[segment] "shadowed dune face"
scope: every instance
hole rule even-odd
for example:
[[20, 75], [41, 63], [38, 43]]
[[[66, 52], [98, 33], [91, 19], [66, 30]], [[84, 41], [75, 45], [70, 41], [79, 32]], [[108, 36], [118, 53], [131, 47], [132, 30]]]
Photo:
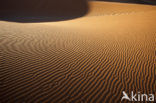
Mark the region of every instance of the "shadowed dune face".
[[148, 3], [156, 4], [156, 0], [141, 0]]
[[[21, 16], [27, 17], [32, 16], [48, 16], [53, 17], [52, 20], [57, 20], [69, 19], [77, 17], [80, 17], [86, 14], [88, 10], [88, 8], [87, 1], [85, 0], [3, 0], [0, 4], [0, 11], [1, 17], [11, 16], [16, 16], [16, 17], [20, 15]], [[26, 18], [27, 20], [30, 18]], [[56, 17], [58, 18], [55, 18]], [[8, 19], [9, 21], [9, 18]]]

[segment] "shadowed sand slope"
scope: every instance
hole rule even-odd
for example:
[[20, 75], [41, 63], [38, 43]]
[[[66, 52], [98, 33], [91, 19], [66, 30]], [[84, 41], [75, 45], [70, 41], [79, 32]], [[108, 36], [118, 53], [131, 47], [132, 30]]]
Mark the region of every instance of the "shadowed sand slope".
[[[138, 92], [150, 94], [155, 92], [155, 70], [154, 66], [155, 46], [156, 24], [155, 20], [156, 16], [156, 6], [151, 6], [139, 5], [102, 2], [89, 2], [90, 10], [88, 14], [84, 17], [66, 21], [57, 22], [35, 23], [18, 23], [14, 22], [0, 21], [0, 61], [1, 65], [0, 74], [0, 102], [3, 103], [77, 103], [120, 103], [122, 95], [122, 90], [129, 94], [133, 91], [136, 93]], [[125, 100], [122, 102], [126, 103], [129, 102]]]
[[3, 20], [19, 22], [32, 22], [49, 21], [56, 21], [72, 19], [83, 16], [87, 13], [88, 9], [88, 5], [86, 0], [49, 0], [1, 0], [0, 5], [0, 19]]
[[60, 14], [64, 13], [67, 14], [73, 12], [71, 13], [83, 12], [81, 11], [85, 12], [87, 7], [87, 3], [86, 0], [74, 0], [74, 3], [73, 0], [1, 0], [0, 9], [1, 11], [5, 10], [3, 11], [8, 11], [10, 13], [11, 11], [16, 12], [33, 13], [37, 12], [38, 14], [38, 12], [41, 13], [39, 12], [46, 13], [56, 13]]

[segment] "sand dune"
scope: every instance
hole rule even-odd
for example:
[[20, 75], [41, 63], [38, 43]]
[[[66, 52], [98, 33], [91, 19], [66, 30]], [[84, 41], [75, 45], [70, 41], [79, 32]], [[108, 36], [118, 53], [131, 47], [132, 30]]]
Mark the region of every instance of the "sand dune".
[[144, 4], [148, 4], [146, 3], [154, 5], [155, 3], [156, 5], [156, 1], [154, 0], [92, 0], [95, 1], [102, 1], [115, 2], [119, 2], [123, 3], [121, 2], [126, 3], [133, 3]]
[[73, 0], [1, 0], [0, 5], [0, 15], [1, 13], [16, 15], [14, 14], [31, 15], [52, 15], [52, 16], [56, 15], [63, 16], [72, 14], [75, 15], [84, 15], [87, 11], [87, 1], [85, 0], [74, 0], [74, 3]]
[[76, 18], [84, 16], [88, 11], [88, 5], [87, 0], [50, 0], [1, 0], [0, 5], [0, 20], [10, 21], [21, 22], [39, 22], [56, 21], [67, 20]]
[[[30, 23], [22, 23], [16, 22], [0, 21], [0, 54], [1, 58], [0, 60], [1, 64], [0, 75], [0, 102], [3, 103], [121, 103], [122, 91], [126, 91], [130, 95], [131, 91], [150, 94], [155, 92], [155, 66], [154, 68], [155, 60], [155, 44], [156, 22], [155, 20], [156, 16], [156, 7], [152, 6], [135, 4], [126, 4], [102, 2], [90, 2], [89, 5], [90, 8], [88, 13], [83, 17], [66, 21], [54, 22]], [[125, 100], [124, 103], [129, 102]]]

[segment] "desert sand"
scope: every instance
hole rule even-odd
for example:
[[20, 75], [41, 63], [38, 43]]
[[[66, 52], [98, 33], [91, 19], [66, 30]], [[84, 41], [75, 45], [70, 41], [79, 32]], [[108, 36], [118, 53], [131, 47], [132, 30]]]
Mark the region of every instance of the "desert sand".
[[[89, 10], [87, 14], [81, 17], [63, 21], [51, 22], [26, 23], [1, 20], [0, 23], [0, 61], [1, 65], [0, 74], [0, 99], [1, 103], [121, 103], [122, 91], [126, 91], [129, 95], [133, 91], [137, 93], [138, 91], [149, 94], [154, 93], [155, 89], [155, 46], [156, 24], [156, 6], [136, 4], [101, 2], [89, 2]], [[126, 103], [129, 102], [125, 100], [122, 102]]]
[[74, 15], [80, 16], [86, 13], [88, 8], [87, 1], [85, 0], [53, 0], [1, 0], [0, 5], [0, 14], [4, 15], [5, 14], [14, 15], [18, 14], [27, 15], [45, 15], [54, 15], [61, 16], [70, 15], [70, 16]]

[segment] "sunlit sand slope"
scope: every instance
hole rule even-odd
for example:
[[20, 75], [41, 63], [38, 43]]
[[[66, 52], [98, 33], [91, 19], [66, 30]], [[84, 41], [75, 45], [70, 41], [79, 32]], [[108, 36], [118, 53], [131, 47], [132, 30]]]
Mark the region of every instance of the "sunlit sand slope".
[[[1, 67], [0, 72], [0, 102], [3, 103], [120, 103], [122, 95], [122, 90], [131, 95], [131, 91], [150, 94], [155, 92], [155, 69], [154, 65], [155, 61], [154, 57], [155, 55], [155, 46], [156, 24], [156, 7], [144, 5], [112, 3], [102, 2], [90, 2], [90, 12], [84, 17], [66, 21], [56, 22], [34, 23], [18, 23], [14, 22], [0, 21], [0, 63]], [[128, 103], [125, 100], [123, 102]]]

